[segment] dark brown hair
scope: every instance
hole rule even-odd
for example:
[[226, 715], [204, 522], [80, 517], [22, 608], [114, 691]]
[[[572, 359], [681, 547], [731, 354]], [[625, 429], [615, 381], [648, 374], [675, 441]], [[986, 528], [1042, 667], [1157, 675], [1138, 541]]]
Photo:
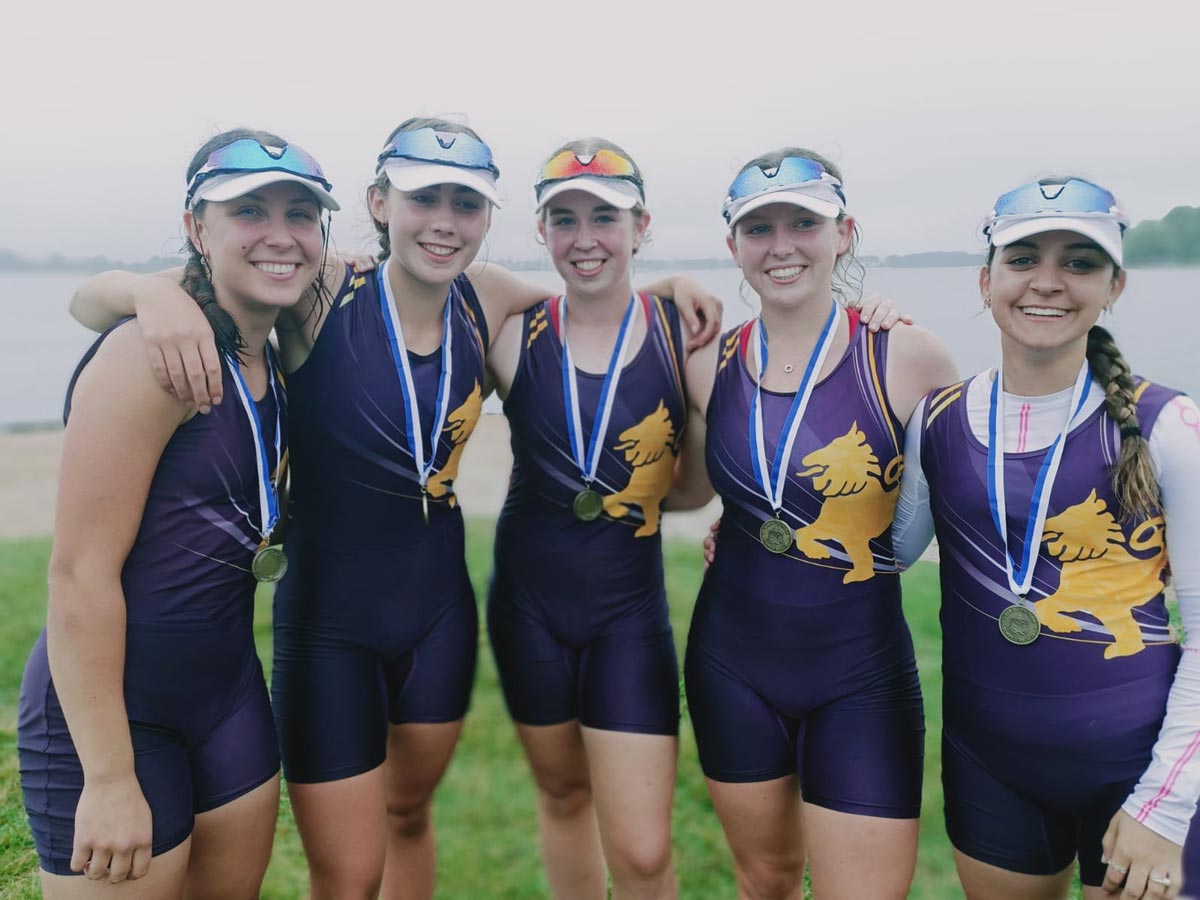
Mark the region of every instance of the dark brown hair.
[[[1120, 436], [1119, 457], [1112, 469], [1112, 485], [1120, 507], [1120, 517], [1125, 520], [1153, 515], [1161, 510], [1161, 497], [1147, 439], [1141, 433], [1135, 395], [1136, 386], [1130, 368], [1109, 331], [1100, 325], [1095, 325], [1088, 331], [1086, 354], [1093, 378], [1104, 388], [1105, 411], [1118, 427]], [[1096, 248], [1110, 261], [1113, 281], [1119, 277], [1121, 269], [1100, 247]], [[988, 250], [987, 264], [990, 268], [994, 261], [996, 248], [993, 244]]]
[[[182, 288], [193, 297], [203, 312], [212, 330], [217, 348], [223, 355], [240, 357], [246, 345], [235, 320], [217, 301], [207, 260], [187, 235], [183, 250], [189, 255], [181, 281]], [[188, 183], [205, 164], [212, 152], [236, 141], [250, 139], [266, 146], [284, 146], [289, 142], [271, 132], [242, 128], [236, 128], [216, 135], [204, 143], [195, 154], [189, 164], [186, 173]], [[310, 290], [315, 291], [318, 298], [325, 293], [320, 275], [324, 262], [324, 248], [317, 278]], [[192, 206], [193, 217], [198, 220], [203, 217], [206, 201], [200, 200]], [[322, 223], [322, 230], [327, 241], [328, 232]]]

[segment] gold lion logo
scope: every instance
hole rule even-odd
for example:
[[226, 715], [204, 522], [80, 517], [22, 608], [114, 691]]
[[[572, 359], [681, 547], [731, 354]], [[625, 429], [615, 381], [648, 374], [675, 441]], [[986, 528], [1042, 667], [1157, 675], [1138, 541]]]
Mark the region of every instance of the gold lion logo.
[[[1093, 489], [1084, 501], [1047, 520], [1041, 537], [1049, 553], [1061, 562], [1061, 576], [1057, 591], [1034, 604], [1038, 619], [1050, 630], [1059, 633], [1080, 632], [1082, 625], [1062, 613], [1084, 612], [1094, 616], [1116, 639], [1105, 648], [1104, 657], [1108, 659], [1135, 654], [1146, 648], [1141, 632], [1132, 615], [1133, 608], [1143, 605], [1162, 591], [1165, 563], [1162, 516], [1148, 519], [1137, 530], [1127, 544], [1124, 533], [1105, 503]], [[1155, 548], [1155, 555], [1141, 560], [1128, 553], [1126, 546], [1139, 550]]]
[[670, 490], [673, 478], [675, 462], [675, 430], [664, 402], [660, 400], [657, 409], [634, 426], [619, 434], [620, 443], [612, 449], [624, 452], [625, 460], [633, 466], [629, 482], [621, 491], [603, 498], [604, 511], [613, 518], [622, 518], [630, 512], [627, 504], [637, 504], [641, 509], [646, 522], [635, 531], [635, 537], [651, 536], [658, 530], [660, 518], [660, 504]]
[[481, 412], [482, 402], [482, 392], [477, 379], [472, 391], [460, 406], [449, 414], [443, 431], [449, 430], [453, 448], [444, 466], [429, 478], [426, 488], [430, 497], [439, 498], [450, 494], [448, 504], [452, 507], [456, 506], [456, 497], [451, 493], [453, 484], [465, 446], [477, 423]]
[[844, 584], [868, 580], [876, 575], [869, 541], [890, 529], [898, 496], [895, 489], [903, 466], [903, 457], [898, 455], [888, 464], [886, 472], [882, 472], [876, 455], [855, 421], [847, 433], [803, 457], [804, 470], [796, 473], [800, 477], [813, 477], [813, 487], [825, 498], [816, 521], [795, 531], [797, 549], [811, 559], [828, 559], [831, 553], [819, 541], [831, 541], [841, 544], [853, 565], [843, 578]]

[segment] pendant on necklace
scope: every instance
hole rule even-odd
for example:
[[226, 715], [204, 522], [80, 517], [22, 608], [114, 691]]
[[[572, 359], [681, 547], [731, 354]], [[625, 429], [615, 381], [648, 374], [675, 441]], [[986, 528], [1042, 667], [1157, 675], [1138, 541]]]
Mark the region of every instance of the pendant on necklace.
[[794, 365], [789, 363], [784, 365], [784, 369], [785, 373], [792, 373], [794, 369]]

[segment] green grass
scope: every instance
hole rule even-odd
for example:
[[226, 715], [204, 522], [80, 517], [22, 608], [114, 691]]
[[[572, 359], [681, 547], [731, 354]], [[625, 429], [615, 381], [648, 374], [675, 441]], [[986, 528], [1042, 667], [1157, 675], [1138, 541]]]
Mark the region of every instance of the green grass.
[[[436, 801], [440, 897], [523, 898], [547, 896], [536, 844], [536, 823], [532, 782], [501, 699], [496, 672], [489, 649], [482, 645], [473, 703], [459, 747]], [[50, 543], [47, 539], [0, 542], [0, 757], [0, 900], [38, 898], [36, 861], [21, 805], [15, 747], [17, 693], [26, 655], [44, 622], [45, 575]], [[961, 897], [941, 819], [940, 748], [940, 636], [937, 619], [937, 570], [933, 565], [920, 564], [904, 576], [905, 607], [916, 644], [928, 720], [924, 806], [914, 897], [930, 900]], [[692, 731], [685, 715], [682, 725], [678, 783], [674, 811], [676, 863], [682, 898], [715, 898], [735, 895], [729, 856], [699, 768]], [[303, 854], [285, 793], [273, 856], [262, 896], [268, 900], [303, 897], [306, 881]], [[665, 551], [668, 595], [680, 655], [701, 577], [699, 546], [667, 543]], [[472, 521], [468, 529], [468, 560], [478, 598], [484, 598], [491, 556], [492, 522]], [[271, 665], [270, 593], [260, 593], [255, 631], [265, 665]]]

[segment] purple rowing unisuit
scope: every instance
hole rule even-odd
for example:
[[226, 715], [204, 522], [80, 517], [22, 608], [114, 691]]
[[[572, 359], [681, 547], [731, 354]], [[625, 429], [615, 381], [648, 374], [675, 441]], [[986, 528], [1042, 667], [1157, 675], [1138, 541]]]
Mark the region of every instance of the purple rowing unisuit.
[[[153, 476], [136, 539], [121, 571], [126, 608], [124, 695], [139, 782], [153, 815], [153, 851], [156, 856], [181, 843], [191, 833], [195, 815], [222, 805], [264, 783], [278, 771], [279, 759], [265, 683], [254, 645], [252, 626], [255, 582], [249, 568], [259, 542], [258, 456], [244, 406], [228, 401], [182, 424], [168, 442]], [[28, 661], [19, 698], [18, 747], [25, 804], [42, 867], [55, 874], [69, 874], [75, 811], [84, 777], [50, 676], [44, 630]], [[276, 399], [270, 390], [256, 404], [273, 476], [279, 463], [274, 454]], [[75, 382], [107, 336], [126, 319], [100, 337], [79, 364], [68, 390], [65, 418], [69, 416]], [[286, 422], [286, 398], [280, 386], [281, 419]], [[227, 385], [233, 376], [223, 358], [222, 375]]]
[[292, 782], [326, 782], [366, 772], [385, 761], [388, 723], [456, 721], [466, 713], [474, 673], [478, 627], [474, 596], [465, 567], [463, 517], [452, 488], [460, 459], [481, 411], [487, 336], [484, 317], [469, 279], [460, 275], [450, 298], [452, 372], [446, 421], [439, 435], [431, 435], [443, 351], [422, 355], [408, 350], [425, 448], [434, 447], [434, 473], [427, 484], [429, 521], [425, 523], [419, 481], [409, 445], [404, 399], [383, 316], [376, 277], [349, 274], [306, 362], [290, 376], [292, 411], [292, 497], [287, 545], [290, 566], [276, 593], [273, 698], [285, 773]]
[[[1166, 558], [1162, 517], [1122, 520], [1110, 477], [1121, 446], [1118, 428], [1102, 406], [1069, 431], [1035, 559], [1029, 598], [1041, 624], [1039, 637], [1026, 647], [1009, 643], [1000, 632], [997, 618], [1014, 600], [1006, 576], [1003, 545], [993, 523], [987, 492], [987, 448], [972, 432], [967, 415], [967, 382], [929, 393], [925, 401], [921, 455], [941, 557], [944, 701], [943, 759], [947, 828], [954, 845], [969, 856], [1011, 871], [1033, 874], [1058, 873], [1078, 855], [1083, 883], [1097, 886], [1104, 879], [1100, 841], [1111, 819], [1149, 763], [1180, 653], [1170, 627], [1163, 594]], [[1009, 552], [1021, 555], [1034, 484], [1047, 451], [1043, 449], [1004, 455]], [[1136, 391], [1140, 428], [1148, 435], [1163, 406], [1178, 393], [1141, 380]], [[1198, 863], [1197, 847], [1188, 847], [1188, 869]]]
[[[753, 473], [749, 429], [755, 382], [745, 362], [751, 322], [724, 335], [707, 418], [708, 476], [725, 503], [717, 549], [694, 610], [686, 664], [688, 701], [705, 775], [722, 782], [755, 782], [799, 772], [805, 801], [855, 814], [907, 818], [919, 815], [924, 729], [922, 703], [909, 631], [901, 613], [899, 581], [890, 537], [890, 525], [898, 493], [903, 427], [886, 400], [887, 334], [871, 335], [851, 314], [849, 345], [831, 374], [815, 385], [787, 466], [782, 511], [796, 542], [786, 554], [772, 554], [759, 541], [759, 528], [773, 513]], [[766, 459], [772, 459], [794, 396], [762, 390]]]
[[[511, 485], [496, 532], [495, 569], [489, 600], [489, 629], [510, 713], [523, 724], [554, 724], [577, 718], [590, 728], [671, 735], [678, 731], [678, 675], [664, 588], [659, 522], [661, 505], [671, 485], [686, 416], [682, 375], [683, 343], [678, 313], [673, 303], [641, 294], [633, 311], [646, 323], [645, 338], [626, 363], [617, 390], [593, 488], [602, 496], [603, 512], [595, 521], [580, 521], [572, 512], [572, 502], [584, 485], [569, 442], [564, 399], [558, 298], [544, 302], [525, 314], [521, 358], [505, 407], [511, 428], [514, 463]], [[603, 375], [576, 371], [583, 438], [590, 439], [597, 418]]]

